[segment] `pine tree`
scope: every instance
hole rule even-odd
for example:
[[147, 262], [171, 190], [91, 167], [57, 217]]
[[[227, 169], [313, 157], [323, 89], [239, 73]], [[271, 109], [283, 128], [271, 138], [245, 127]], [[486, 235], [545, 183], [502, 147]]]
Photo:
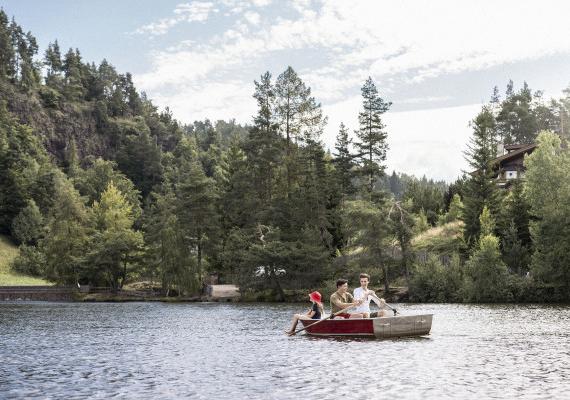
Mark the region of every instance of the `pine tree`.
[[391, 102], [386, 102], [378, 95], [378, 91], [371, 77], [369, 77], [366, 81], [361, 90], [363, 99], [363, 110], [359, 114], [359, 129], [355, 132], [360, 141], [355, 144], [361, 159], [361, 173], [367, 177], [366, 188], [370, 196], [374, 189], [374, 184], [377, 178], [383, 175], [385, 167], [382, 163], [385, 161], [387, 148], [387, 134], [384, 129], [385, 127], [380, 117], [391, 107]]
[[501, 103], [501, 107], [496, 118], [496, 124], [497, 132], [505, 144], [517, 144], [534, 143], [538, 131], [538, 123], [533, 110], [533, 101], [532, 92], [529, 88], [526, 81], [519, 92], [515, 93], [513, 89], [513, 82], [509, 81], [505, 100]]
[[9, 80], [13, 79], [15, 74], [14, 65], [16, 57], [12, 43], [11, 30], [8, 17], [2, 8], [0, 11], [0, 79]]
[[352, 170], [355, 164], [349, 148], [352, 142], [348, 135], [348, 130], [343, 123], [341, 123], [339, 129], [336, 140], [335, 147], [336, 153], [333, 153], [334, 157], [333, 163], [334, 163], [336, 172], [337, 180], [342, 196], [342, 201], [344, 201], [345, 196], [348, 196], [354, 193], [355, 189], [352, 182], [353, 176], [353, 172]]
[[213, 179], [206, 176], [202, 167], [198, 161], [182, 161], [178, 170], [179, 175], [175, 187], [176, 198], [178, 202], [176, 210], [187, 245], [196, 256], [198, 273], [200, 281], [204, 270], [204, 255], [213, 255], [217, 242], [219, 223], [219, 217], [215, 207], [218, 195], [215, 190]]
[[275, 118], [274, 112], [275, 106], [275, 89], [271, 82], [271, 74], [267, 72], [261, 75], [260, 82], [254, 81], [255, 87], [255, 91], [253, 96], [256, 100], [258, 105], [258, 112], [254, 119], [254, 123], [261, 132], [269, 133], [277, 129], [277, 126], [274, 120]]
[[488, 108], [484, 108], [472, 123], [474, 131], [465, 154], [469, 165], [473, 170], [465, 184], [464, 191], [464, 207], [462, 219], [465, 224], [464, 235], [467, 242], [473, 247], [480, 234], [480, 224], [479, 217], [486, 205], [493, 216], [499, 215], [499, 195], [491, 162], [495, 157], [495, 121], [491, 112]]
[[54, 206], [49, 213], [45, 238], [40, 243], [40, 247], [45, 255], [46, 265], [46, 278], [52, 281], [64, 284], [75, 284], [86, 275], [83, 274], [84, 258], [88, 245], [88, 235], [89, 227], [88, 212], [79, 194], [68, 180], [61, 173], [56, 182], [56, 192]]

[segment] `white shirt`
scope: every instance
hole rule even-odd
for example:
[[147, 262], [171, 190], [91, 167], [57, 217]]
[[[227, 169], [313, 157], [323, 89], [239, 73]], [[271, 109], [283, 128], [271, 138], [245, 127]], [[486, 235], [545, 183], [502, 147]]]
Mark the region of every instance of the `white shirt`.
[[[361, 313], [365, 312], [370, 313], [370, 301], [374, 301], [379, 308], [383, 308], [380, 303], [374, 296], [368, 295], [364, 302], [359, 306], [350, 311], [352, 313]], [[353, 296], [355, 300], [363, 299], [365, 296], [364, 289], [360, 287], [354, 289]]]

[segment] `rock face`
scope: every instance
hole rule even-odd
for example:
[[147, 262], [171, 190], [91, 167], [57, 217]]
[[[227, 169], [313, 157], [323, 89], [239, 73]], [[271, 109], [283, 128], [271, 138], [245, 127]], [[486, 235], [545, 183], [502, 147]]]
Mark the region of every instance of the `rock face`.
[[206, 291], [206, 296], [208, 301], [226, 301], [239, 300], [240, 296], [239, 288], [235, 285], [231, 284], [223, 284], [221, 285], [208, 285]]

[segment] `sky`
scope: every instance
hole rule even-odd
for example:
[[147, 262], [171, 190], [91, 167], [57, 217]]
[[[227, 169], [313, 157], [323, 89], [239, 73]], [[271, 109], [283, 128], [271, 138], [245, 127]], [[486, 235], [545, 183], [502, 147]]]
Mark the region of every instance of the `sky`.
[[62, 48], [79, 48], [85, 60], [99, 62], [105, 58], [121, 72], [132, 72], [137, 87], [162, 108], [168, 106], [176, 118], [185, 123], [206, 119], [233, 119], [241, 123], [250, 123], [256, 110], [253, 81], [269, 70], [275, 79], [290, 64], [310, 88], [329, 119], [322, 140], [325, 146], [332, 149], [339, 124], [343, 121], [351, 131], [357, 128], [357, 116], [361, 106], [360, 88], [369, 75], [374, 80], [381, 96], [394, 104], [384, 117], [388, 138], [387, 169], [452, 182], [467, 168], [463, 153], [471, 133], [469, 123], [488, 100], [495, 85], [503, 92], [510, 78], [518, 89], [526, 79], [531, 89], [544, 91], [545, 98], [558, 97], [570, 83], [570, 1], [540, 1], [466, 1], [300, 0], [223, 0], [217, 1], [89, 0], [0, 0], [0, 6], [21, 25], [37, 37], [42, 52], [56, 38]]

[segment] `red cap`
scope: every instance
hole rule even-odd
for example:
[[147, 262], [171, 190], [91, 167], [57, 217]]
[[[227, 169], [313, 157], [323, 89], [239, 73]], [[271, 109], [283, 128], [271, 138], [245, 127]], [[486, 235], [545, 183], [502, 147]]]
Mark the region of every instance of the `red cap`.
[[321, 303], [322, 296], [321, 295], [318, 291], [314, 291], [309, 294], [310, 299], [315, 302], [320, 303]]

